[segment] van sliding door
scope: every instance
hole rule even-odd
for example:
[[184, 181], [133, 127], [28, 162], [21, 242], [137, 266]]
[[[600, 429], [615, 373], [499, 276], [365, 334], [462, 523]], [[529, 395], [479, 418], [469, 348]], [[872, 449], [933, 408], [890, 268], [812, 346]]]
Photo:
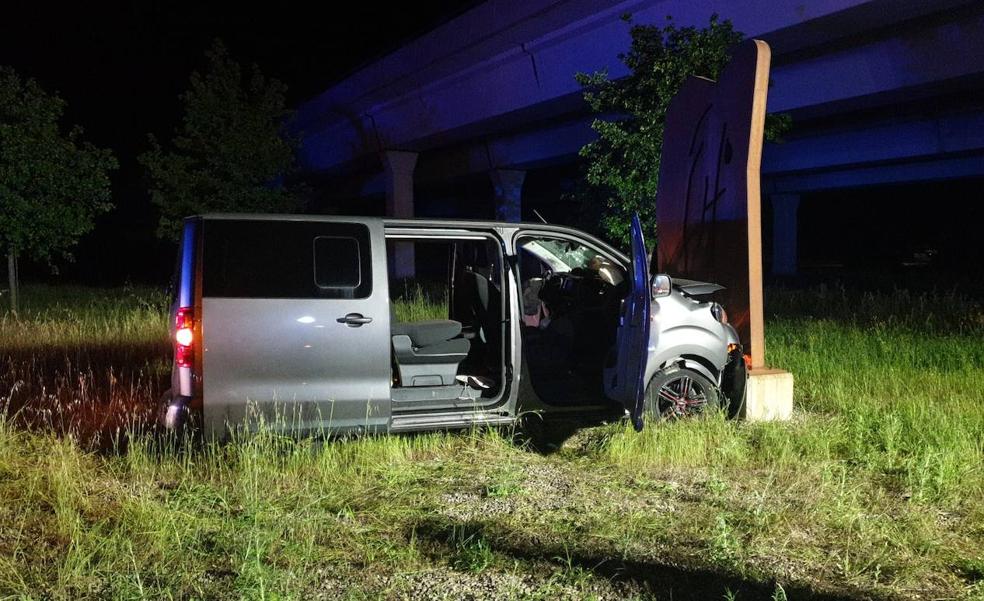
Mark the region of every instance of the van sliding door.
[[269, 428], [303, 432], [387, 429], [390, 416], [390, 325], [387, 275], [381, 259], [373, 265], [374, 256], [382, 257], [385, 249], [381, 224], [333, 221], [285, 221], [237, 219], [206, 219], [204, 224], [202, 328], [204, 417], [206, 430], [217, 433], [246, 421], [254, 428], [261, 419]]

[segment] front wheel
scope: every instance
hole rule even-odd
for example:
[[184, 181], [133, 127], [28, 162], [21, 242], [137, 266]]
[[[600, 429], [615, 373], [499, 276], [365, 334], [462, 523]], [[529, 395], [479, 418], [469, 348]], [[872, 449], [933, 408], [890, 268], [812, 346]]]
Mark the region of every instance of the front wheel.
[[692, 369], [674, 366], [657, 373], [652, 379], [647, 387], [645, 395], [645, 409], [647, 416], [663, 420], [669, 420], [706, 415], [720, 410], [722, 406], [721, 395], [714, 383], [700, 373]]

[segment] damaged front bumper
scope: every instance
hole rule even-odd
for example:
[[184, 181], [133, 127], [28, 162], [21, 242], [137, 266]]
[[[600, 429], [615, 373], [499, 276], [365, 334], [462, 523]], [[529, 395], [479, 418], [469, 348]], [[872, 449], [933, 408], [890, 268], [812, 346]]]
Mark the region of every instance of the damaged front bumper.
[[729, 417], [736, 417], [740, 415], [744, 406], [747, 380], [747, 366], [741, 345], [732, 343], [729, 347], [728, 360], [721, 374], [719, 387], [723, 395]]

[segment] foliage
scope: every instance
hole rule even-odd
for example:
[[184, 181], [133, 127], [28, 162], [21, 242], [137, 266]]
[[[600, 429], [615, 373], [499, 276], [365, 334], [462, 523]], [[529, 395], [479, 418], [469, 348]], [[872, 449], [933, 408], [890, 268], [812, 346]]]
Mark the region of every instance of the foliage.
[[192, 72], [189, 90], [180, 96], [185, 114], [173, 137], [170, 149], [164, 149], [154, 137], [150, 137], [151, 149], [139, 157], [151, 177], [151, 199], [161, 212], [158, 235], [164, 238], [177, 239], [182, 219], [189, 215], [207, 212], [285, 212], [295, 208], [295, 201], [283, 182], [293, 169], [295, 149], [298, 141], [285, 133], [283, 125], [291, 113], [286, 108], [286, 86], [276, 79], [265, 77], [255, 64], [246, 72], [230, 55], [222, 43], [217, 40], [207, 54], [207, 67], [204, 73]]
[[[583, 147], [580, 154], [586, 163], [584, 179], [577, 194], [582, 204], [582, 221], [618, 244], [628, 247], [629, 225], [633, 213], [639, 212], [648, 240], [655, 239], [655, 207], [665, 116], [669, 103], [689, 76], [701, 76], [715, 80], [729, 60], [731, 51], [745, 36], [733, 28], [732, 23], [713, 14], [707, 28], [677, 27], [670, 19], [665, 26], [632, 24], [630, 50], [619, 56], [630, 72], [626, 77], [614, 81], [604, 72], [577, 75], [576, 79], [584, 88], [584, 98], [593, 112], [599, 115], [591, 125], [598, 135], [597, 139]], [[766, 137], [772, 139], [788, 126], [788, 117], [771, 117], [767, 120]]]
[[94, 227], [94, 217], [112, 208], [110, 174], [118, 166], [110, 150], [98, 148], [82, 139], [82, 129], [76, 125], [64, 133], [59, 125], [66, 103], [57, 94], [47, 93], [34, 79], [24, 79], [9, 67], [0, 67], [0, 252], [50, 262], [57, 258], [71, 259], [70, 251], [80, 238]]

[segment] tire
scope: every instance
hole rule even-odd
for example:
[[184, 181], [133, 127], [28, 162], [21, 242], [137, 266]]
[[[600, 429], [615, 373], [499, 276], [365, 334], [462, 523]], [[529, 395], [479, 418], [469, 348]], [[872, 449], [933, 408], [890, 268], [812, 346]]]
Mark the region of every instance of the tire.
[[723, 409], [722, 395], [715, 384], [702, 374], [694, 370], [673, 365], [657, 373], [651, 380], [646, 389], [644, 406], [646, 415], [649, 419], [670, 420], [699, 417], [715, 413]]

